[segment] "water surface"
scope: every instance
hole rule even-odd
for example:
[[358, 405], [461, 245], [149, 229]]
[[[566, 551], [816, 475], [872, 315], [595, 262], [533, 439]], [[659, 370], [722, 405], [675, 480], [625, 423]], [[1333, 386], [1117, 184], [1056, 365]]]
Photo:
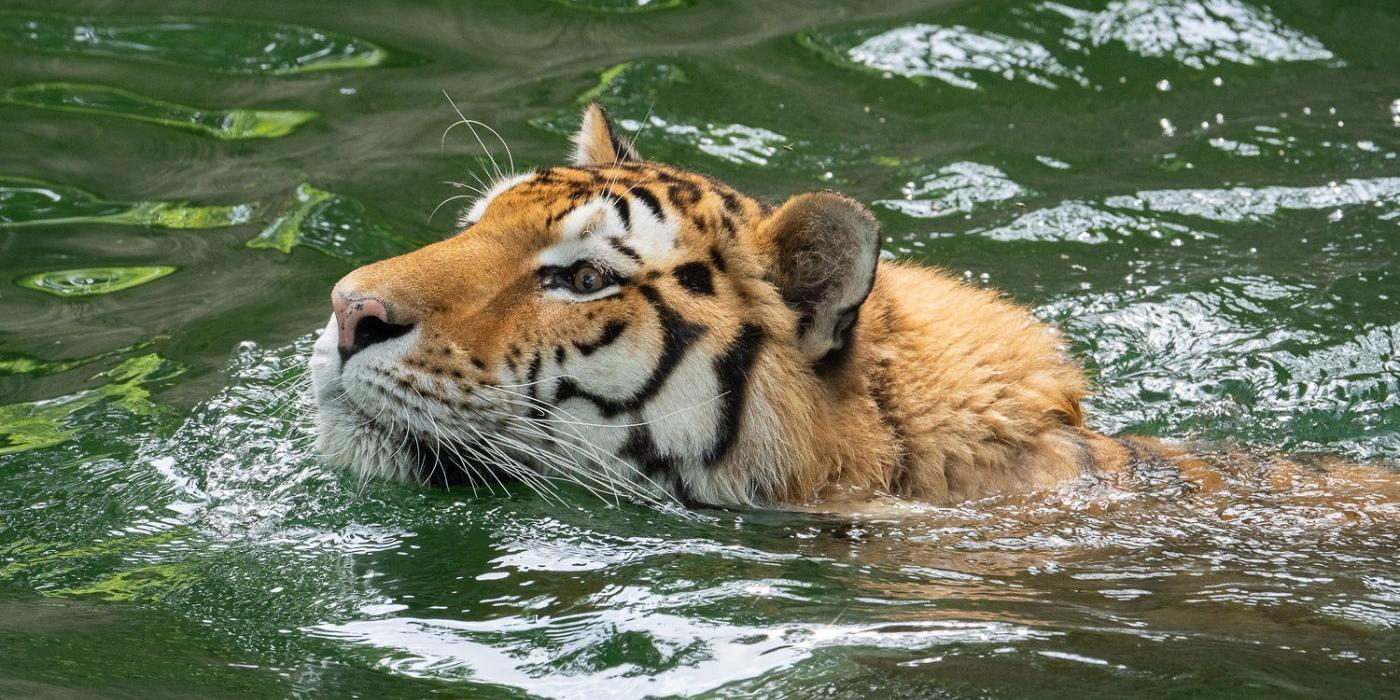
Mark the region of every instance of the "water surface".
[[[10, 1], [0, 17], [0, 444], [0, 695], [503, 697], [782, 696], [799, 697], [1385, 695], [1400, 687], [1400, 516], [1381, 485], [1320, 478], [1274, 493], [1259, 488], [1249, 466], [1290, 453], [1309, 463], [1338, 458], [1393, 467], [1400, 454], [1400, 9], [1380, 0], [1161, 0], [785, 2], [598, 0], [338, 3], [335, 10], [260, 0], [231, 5]], [[446, 128], [458, 119], [444, 91], [466, 115], [498, 128], [518, 169], [559, 161], [582, 102], [601, 98], [648, 156], [703, 171], [774, 202], [794, 192], [834, 187], [870, 204], [888, 233], [887, 250], [1001, 289], [1065, 331], [1097, 383], [1087, 414], [1096, 428], [1205, 441], [1231, 476], [1220, 493], [1189, 495], [1169, 479], [1079, 484], [1074, 490], [936, 509], [911, 503], [861, 517], [712, 511], [690, 518], [570, 492], [562, 505], [516, 488], [477, 493], [361, 483], [320, 463], [309, 449], [303, 361], [334, 281], [357, 265], [451, 235], [459, 195], [510, 162], [497, 141]]]

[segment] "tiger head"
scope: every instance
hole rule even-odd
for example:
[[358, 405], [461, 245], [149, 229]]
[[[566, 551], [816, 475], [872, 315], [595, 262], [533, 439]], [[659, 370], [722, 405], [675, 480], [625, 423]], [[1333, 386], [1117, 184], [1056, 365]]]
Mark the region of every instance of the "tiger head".
[[831, 471], [868, 455], [844, 453], [828, 437], [860, 427], [841, 422], [843, 402], [862, 400], [852, 388], [859, 313], [874, 284], [881, 240], [877, 222], [861, 204], [833, 193], [801, 193], [775, 208], [699, 174], [643, 160], [596, 103], [585, 110], [570, 166], [542, 169], [498, 181], [464, 214], [460, 234], [410, 253], [359, 268], [342, 278], [331, 293], [334, 312], [315, 346], [312, 368], [318, 411], [318, 447], [328, 458], [370, 476], [482, 488], [517, 480], [549, 494], [564, 480], [598, 493], [712, 505], [755, 505], [809, 499]]

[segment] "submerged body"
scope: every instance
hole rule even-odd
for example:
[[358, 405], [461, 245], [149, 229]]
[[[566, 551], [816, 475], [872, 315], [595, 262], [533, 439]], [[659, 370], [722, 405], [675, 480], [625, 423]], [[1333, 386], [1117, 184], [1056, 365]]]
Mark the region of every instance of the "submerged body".
[[549, 494], [558, 479], [610, 494], [720, 506], [797, 505], [879, 492], [939, 503], [1048, 488], [1084, 475], [1119, 471], [1136, 460], [1168, 457], [1166, 449], [1148, 441], [1109, 439], [1085, 427], [1080, 405], [1086, 382], [1054, 330], [992, 292], [964, 284], [941, 271], [878, 259], [882, 236], [866, 208], [833, 192], [798, 195], [775, 209], [700, 175], [639, 159], [595, 104], [586, 110], [572, 166], [537, 171], [499, 182], [472, 207], [458, 236], [348, 274], [332, 292], [335, 310], [313, 357], [321, 451], [365, 474], [446, 484], [488, 485], [511, 478]]

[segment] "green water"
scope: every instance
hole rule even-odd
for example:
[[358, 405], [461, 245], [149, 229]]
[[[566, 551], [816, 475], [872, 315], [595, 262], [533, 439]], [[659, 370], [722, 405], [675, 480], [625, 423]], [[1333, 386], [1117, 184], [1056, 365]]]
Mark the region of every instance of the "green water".
[[312, 330], [325, 323], [329, 286], [356, 265], [450, 235], [460, 195], [507, 155], [491, 135], [473, 139], [445, 99], [500, 131], [518, 168], [559, 161], [581, 100], [601, 98], [649, 156], [701, 170], [772, 201], [801, 190], [837, 188], [871, 204], [889, 234], [888, 250], [997, 287], [1064, 329], [1098, 383], [1087, 413], [1099, 429], [1204, 439], [1228, 449], [1324, 454], [1395, 465], [1400, 443], [1400, 6], [1389, 0], [1136, 0], [849, 2], [719, 0], [393, 1], [191, 3], [6, 1], [0, 15], [0, 605], [0, 697], [479, 696], [615, 697], [702, 694], [724, 697], [1381, 696], [1400, 686], [1400, 515], [1379, 504], [1357, 522], [1330, 499], [1096, 490], [910, 511], [884, 520], [714, 511], [692, 519], [572, 493], [564, 507], [519, 491], [471, 494], [356, 481], [321, 464], [309, 449], [308, 408], [299, 395]]

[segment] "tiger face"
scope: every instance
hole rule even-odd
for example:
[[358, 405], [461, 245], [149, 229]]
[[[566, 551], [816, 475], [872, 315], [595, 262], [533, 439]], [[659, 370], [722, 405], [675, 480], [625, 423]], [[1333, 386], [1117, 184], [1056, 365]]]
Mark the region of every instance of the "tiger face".
[[365, 475], [484, 490], [515, 480], [550, 495], [565, 480], [599, 494], [696, 504], [745, 506], [805, 499], [837, 461], [861, 458], [807, 447], [805, 436], [835, 430], [824, 412], [843, 401], [859, 309], [874, 284], [881, 237], [875, 220], [860, 204], [832, 193], [799, 194], [776, 209], [701, 175], [642, 160], [596, 104], [586, 108], [570, 166], [543, 169], [502, 180], [473, 204], [455, 237], [352, 271], [332, 291], [333, 314], [315, 346], [312, 369], [318, 412], [318, 447], [324, 455]]

